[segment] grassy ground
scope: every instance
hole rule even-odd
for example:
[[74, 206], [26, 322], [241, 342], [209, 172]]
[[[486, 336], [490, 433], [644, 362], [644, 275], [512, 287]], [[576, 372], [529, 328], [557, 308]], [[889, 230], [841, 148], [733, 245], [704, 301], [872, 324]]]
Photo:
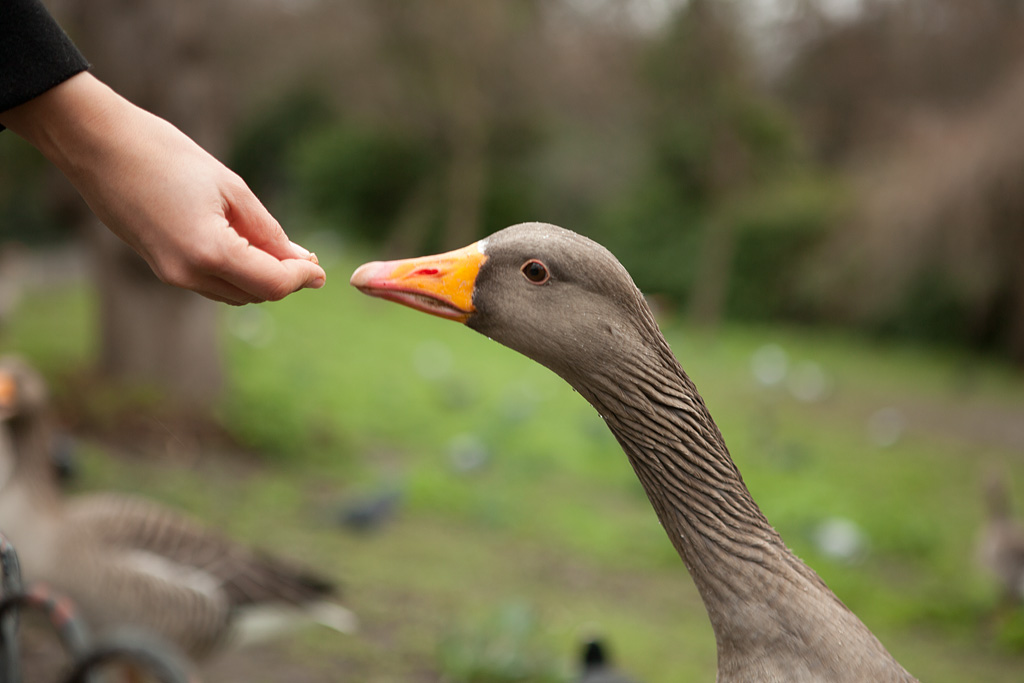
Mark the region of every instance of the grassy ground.
[[[555, 681], [571, 670], [580, 637], [596, 631], [607, 635], [622, 666], [649, 683], [714, 679], [714, 640], [698, 595], [658, 524], [624, 456], [588, 405], [546, 370], [462, 327], [362, 296], [346, 285], [358, 256], [334, 257], [318, 248], [329, 269], [329, 288], [272, 305], [225, 311], [225, 350], [231, 386], [217, 414], [251, 455], [190, 446], [189, 437], [170, 424], [159, 457], [139, 458], [94, 442], [84, 444], [82, 487], [139, 490], [201, 516], [242, 539], [301, 558], [340, 579], [364, 624], [360, 635], [341, 639], [315, 629], [293, 639], [227, 657], [213, 665], [208, 680], [285, 681]], [[1018, 681], [1024, 663], [1021, 615], [993, 618], [994, 590], [972, 565], [973, 540], [982, 516], [978, 482], [993, 467], [1005, 472], [1024, 502], [1024, 380], [1005, 366], [912, 348], [882, 346], [812, 330], [731, 327], [711, 335], [665, 319], [665, 331], [684, 366], [701, 389], [756, 500], [796, 553], [807, 560], [913, 673], [926, 681]], [[28, 354], [57, 380], [88, 363], [95, 347], [90, 296], [80, 290], [36, 295], [0, 339], [5, 348]], [[335, 523], [345, 503], [388, 489], [403, 492], [397, 515], [377, 533], [353, 534]], [[861, 534], [858, 548], [845, 560], [826, 553], [816, 539], [823, 522], [836, 518], [852, 522]], [[768, 343], [785, 350], [788, 379], [769, 387], [754, 381], [751, 358]]]

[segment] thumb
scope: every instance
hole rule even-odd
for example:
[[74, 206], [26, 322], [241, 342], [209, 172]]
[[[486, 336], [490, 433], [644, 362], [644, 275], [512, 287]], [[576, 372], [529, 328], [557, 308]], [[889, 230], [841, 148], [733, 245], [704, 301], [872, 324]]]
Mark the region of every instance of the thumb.
[[315, 257], [309, 251], [297, 244], [290, 241], [280, 224], [239, 178], [240, 186], [229, 208], [229, 219], [232, 228], [252, 245], [280, 260], [292, 259], [311, 260], [315, 261]]

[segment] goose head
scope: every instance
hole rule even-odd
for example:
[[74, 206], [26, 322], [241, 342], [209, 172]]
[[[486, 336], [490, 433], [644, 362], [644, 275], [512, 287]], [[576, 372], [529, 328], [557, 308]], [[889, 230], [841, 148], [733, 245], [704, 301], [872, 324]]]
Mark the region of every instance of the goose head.
[[43, 377], [25, 361], [17, 356], [0, 357], [0, 420], [5, 421], [35, 415], [44, 410], [48, 400], [48, 391]]
[[580, 390], [592, 368], [623, 363], [627, 349], [634, 355], [651, 346], [653, 317], [628, 272], [606, 248], [579, 234], [550, 224], [526, 223], [509, 227], [464, 248], [439, 255], [404, 260], [367, 263], [354, 272], [350, 283], [365, 294], [390, 300], [433, 315], [465, 323], [470, 328], [545, 365]]
[[53, 476], [48, 467], [51, 439], [48, 413], [49, 395], [46, 383], [42, 376], [24, 360], [16, 356], [0, 356], [0, 450], [0, 482], [6, 482], [12, 474], [22, 471], [41, 481], [49, 481]]

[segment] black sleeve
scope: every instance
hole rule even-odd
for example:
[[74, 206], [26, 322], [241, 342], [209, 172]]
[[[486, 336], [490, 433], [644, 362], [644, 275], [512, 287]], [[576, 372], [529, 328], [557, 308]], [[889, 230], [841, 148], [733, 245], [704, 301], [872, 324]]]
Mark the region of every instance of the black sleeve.
[[49, 14], [39, 0], [0, 0], [0, 113], [30, 100], [87, 68], [88, 63], [66, 34]]

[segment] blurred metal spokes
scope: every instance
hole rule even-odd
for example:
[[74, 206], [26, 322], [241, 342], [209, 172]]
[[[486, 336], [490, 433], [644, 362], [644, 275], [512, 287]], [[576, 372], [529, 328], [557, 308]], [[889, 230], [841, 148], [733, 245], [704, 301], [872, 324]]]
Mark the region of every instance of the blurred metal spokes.
[[160, 643], [135, 637], [121, 636], [95, 646], [77, 660], [70, 674], [64, 679], [64, 683], [86, 683], [90, 681], [89, 675], [109, 665], [122, 664], [144, 671], [160, 683], [198, 683], [198, 679], [191, 674], [180, 658]]
[[[0, 679], [0, 683], [17, 683], [19, 676], [19, 667], [17, 641], [16, 637], [18, 626], [17, 613], [12, 611], [0, 620]], [[5, 597], [22, 593], [22, 584], [20, 566], [17, 554], [11, 542], [0, 532], [0, 570], [3, 574], [0, 578], [0, 586], [2, 590], [0, 597]]]
[[[88, 637], [86, 628], [70, 599], [52, 590], [44, 584], [34, 584], [21, 592], [5, 596], [0, 602], [0, 625], [16, 616], [18, 609], [25, 608], [36, 609], [44, 614], [58, 636], [66, 652], [72, 660], [76, 660], [86, 654], [88, 649]], [[5, 651], [9, 642], [5, 638], [4, 645]], [[10, 683], [19, 683], [15, 677]], [[10, 639], [16, 644], [17, 639]]]
[[158, 640], [135, 634], [120, 634], [96, 644], [91, 642], [87, 629], [71, 600], [43, 584], [34, 584], [24, 589], [17, 553], [8, 539], [0, 533], [0, 564], [2, 593], [0, 599], [0, 683], [22, 683], [17, 638], [19, 612], [23, 609], [33, 609], [41, 612], [55, 632], [73, 665], [63, 683], [88, 683], [93, 680], [93, 674], [108, 666], [125, 665], [147, 674], [160, 683], [198, 683], [184, 659]]

